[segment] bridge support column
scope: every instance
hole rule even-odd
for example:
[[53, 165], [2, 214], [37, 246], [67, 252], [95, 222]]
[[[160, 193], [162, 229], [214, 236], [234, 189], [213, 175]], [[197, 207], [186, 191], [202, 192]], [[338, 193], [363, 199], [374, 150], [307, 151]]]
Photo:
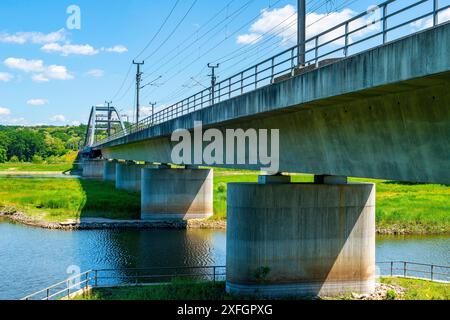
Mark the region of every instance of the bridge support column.
[[131, 192], [137, 192], [137, 193], [141, 192], [141, 170], [149, 166], [145, 165], [137, 164], [133, 162], [128, 162], [124, 163], [116, 163], [116, 189], [123, 190]]
[[213, 216], [213, 170], [201, 169], [173, 169], [162, 166], [158, 169], [144, 169], [142, 175], [142, 198], [141, 207], [142, 213], [141, 218], [144, 220], [178, 220], [201, 219]]
[[104, 168], [103, 177], [104, 181], [112, 181], [112, 182], [116, 180], [116, 171], [117, 161], [115, 160], [109, 160], [104, 162]]
[[97, 160], [91, 159], [93, 160], [84, 160], [82, 166], [83, 164], [83, 172], [82, 176], [85, 178], [94, 179], [103, 179], [104, 160]]
[[277, 177], [272, 184], [270, 180], [260, 179], [260, 184], [229, 184], [228, 189], [227, 271], [227, 291], [232, 294], [271, 298], [301, 296], [333, 296], [344, 293], [372, 293], [375, 289], [375, 184], [292, 184]]

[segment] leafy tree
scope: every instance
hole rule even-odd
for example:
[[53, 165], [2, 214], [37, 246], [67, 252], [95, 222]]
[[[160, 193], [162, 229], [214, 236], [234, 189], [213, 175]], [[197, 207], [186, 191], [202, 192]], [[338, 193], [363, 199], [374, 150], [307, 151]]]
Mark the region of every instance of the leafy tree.
[[4, 147], [0, 147], [0, 163], [4, 163], [8, 160], [7, 157], [7, 153], [5, 148]]

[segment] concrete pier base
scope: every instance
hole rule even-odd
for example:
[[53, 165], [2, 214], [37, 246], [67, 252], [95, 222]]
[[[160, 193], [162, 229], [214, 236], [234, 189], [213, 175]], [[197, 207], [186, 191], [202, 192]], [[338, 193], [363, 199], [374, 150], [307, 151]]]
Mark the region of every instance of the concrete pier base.
[[92, 179], [103, 179], [104, 164], [104, 160], [84, 160], [83, 163], [83, 172], [82, 176], [85, 178]]
[[201, 219], [213, 216], [213, 170], [193, 169], [173, 169], [161, 167], [158, 169], [144, 169], [142, 173], [142, 196], [141, 207], [142, 213], [141, 218], [144, 220], [178, 220]]
[[104, 166], [103, 179], [105, 181], [112, 181], [112, 182], [116, 180], [116, 171], [117, 161], [113, 160], [109, 160], [104, 162]]
[[375, 289], [375, 184], [349, 184], [341, 185], [276, 183], [278, 184], [229, 184], [228, 189], [227, 271], [227, 291], [232, 294], [257, 297], [276, 298], [300, 296], [333, 296], [352, 292], [361, 294], [372, 293]]
[[141, 173], [142, 169], [146, 168], [149, 166], [138, 164], [132, 163], [126, 162], [128, 163], [116, 163], [116, 189], [120, 190], [124, 190], [130, 192], [134, 192], [138, 193], [141, 192]]

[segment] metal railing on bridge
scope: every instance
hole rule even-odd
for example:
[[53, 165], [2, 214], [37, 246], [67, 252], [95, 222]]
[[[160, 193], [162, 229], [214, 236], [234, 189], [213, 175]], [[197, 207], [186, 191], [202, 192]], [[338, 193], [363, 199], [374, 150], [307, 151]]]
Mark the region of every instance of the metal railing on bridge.
[[[306, 50], [305, 55], [305, 65], [298, 67], [299, 44], [287, 49], [224, 80], [217, 83], [214, 88], [210, 87], [172, 105], [148, 117], [128, 128], [128, 132], [120, 131], [110, 137], [95, 144], [95, 147], [117, 139], [129, 134], [136, 133], [154, 126], [218, 103], [272, 84], [276, 82], [308, 70], [335, 61], [330, 59], [342, 59], [407, 35], [417, 32], [416, 27], [421, 29], [432, 28], [440, 24], [440, 14], [450, 9], [450, 5], [440, 6], [438, 0], [418, 0], [412, 1], [388, 0], [329, 29], [311, 37], [305, 41]], [[410, 29], [402, 32], [405, 27]]]
[[[174, 280], [194, 280], [199, 281], [222, 282], [226, 280], [226, 266], [202, 266], [200, 267], [150, 268], [120, 269], [106, 269], [92, 270], [82, 273], [25, 297], [21, 300], [58, 300], [70, 298], [86, 291], [91, 288], [129, 286], [138, 286], [170, 283]], [[393, 261], [391, 262], [381, 262], [377, 263], [378, 271], [378, 276], [386, 276], [412, 278], [450, 283], [450, 266], [443, 266], [401, 261]]]

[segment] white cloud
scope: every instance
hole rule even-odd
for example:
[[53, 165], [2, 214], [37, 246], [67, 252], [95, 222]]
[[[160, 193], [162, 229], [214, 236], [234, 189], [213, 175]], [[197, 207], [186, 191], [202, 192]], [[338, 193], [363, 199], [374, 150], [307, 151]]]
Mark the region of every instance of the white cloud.
[[46, 34], [39, 32], [19, 32], [11, 34], [4, 32], [0, 33], [0, 42], [7, 43], [20, 44], [24, 44], [28, 42], [35, 44], [41, 44], [64, 41], [66, 38], [66, 29], [60, 29], [60, 30]]
[[6, 116], [4, 115], [10, 115], [11, 113], [10, 109], [2, 107], [0, 107], [0, 115]]
[[87, 72], [86, 73], [87, 76], [96, 77], [94, 78], [99, 78], [104, 76], [104, 71], [100, 69], [92, 69]]
[[38, 83], [43, 83], [51, 81], [42, 74], [37, 74], [32, 76], [32, 81]]
[[[266, 37], [273, 36], [280, 38], [283, 45], [295, 45], [297, 33], [297, 16], [295, 7], [291, 5], [287, 5], [284, 7], [271, 10], [266, 9], [262, 10], [261, 17], [249, 28], [249, 33], [237, 36], [237, 43], [242, 44], [255, 44]], [[306, 38], [309, 39], [353, 17], [358, 13], [350, 9], [346, 8], [339, 12], [323, 13], [317, 13], [313, 12], [307, 15], [306, 23], [307, 27], [306, 34]], [[325, 35], [320, 38], [321, 43], [327, 42], [344, 34], [344, 28], [340, 28]], [[350, 30], [354, 30], [369, 22], [363, 19], [357, 19], [350, 25]], [[353, 38], [359, 37], [373, 30], [378, 25], [374, 25], [353, 34]], [[335, 45], [343, 45], [346, 39], [342, 38], [333, 42]]]
[[61, 80], [70, 80], [74, 78], [69, 72], [65, 66], [54, 65], [46, 66], [42, 60], [29, 60], [18, 58], [8, 58], [3, 62], [6, 66], [12, 69], [16, 69], [28, 73], [33, 73], [32, 80], [39, 83], [46, 82], [50, 81], [50, 79]]
[[[425, 29], [430, 28], [433, 26], [433, 19], [431, 18], [424, 18], [411, 23], [411, 27], [412, 27], [414, 31], [417, 31]], [[441, 23], [445, 22], [450, 20], [450, 8], [439, 13], [438, 18], [438, 22]]]
[[31, 72], [40, 72], [44, 71], [44, 62], [41, 60], [28, 60], [20, 58], [7, 58], [4, 62], [5, 66], [9, 67], [8, 68], [20, 70], [28, 73]]
[[12, 74], [3, 72], [0, 72], [0, 82], [7, 82], [11, 81], [14, 77]]
[[72, 121], [71, 124], [73, 126], [80, 126], [81, 124], [81, 122], [79, 121]]
[[64, 115], [56, 115], [50, 118], [50, 120], [54, 122], [66, 122], [66, 119]]
[[45, 105], [49, 103], [49, 101], [45, 99], [31, 99], [27, 101], [27, 104], [33, 106], [41, 106]]
[[116, 45], [116, 46], [109, 48], [103, 48], [102, 50], [106, 51], [107, 52], [119, 53], [119, 54], [123, 53], [128, 52], [128, 48], [122, 45]]
[[237, 43], [240, 44], [253, 44], [259, 42], [262, 38], [260, 34], [255, 33], [251, 33], [249, 34], [239, 35], [237, 38]]
[[61, 45], [57, 43], [48, 43], [41, 47], [41, 50], [48, 53], [61, 53], [62, 56], [77, 55], [85, 55], [90, 56], [99, 54], [99, 50], [95, 49], [95, 48], [88, 44], [82, 45], [77, 45], [67, 44]]
[[66, 67], [65, 66], [51, 65], [46, 69], [45, 73], [45, 76], [51, 79], [62, 80], [70, 80], [74, 78], [68, 71]]
[[21, 126], [25, 126], [29, 124], [29, 122], [24, 118], [23, 117], [19, 118], [1, 117], [3, 118], [0, 118], [0, 124], [7, 125]]

